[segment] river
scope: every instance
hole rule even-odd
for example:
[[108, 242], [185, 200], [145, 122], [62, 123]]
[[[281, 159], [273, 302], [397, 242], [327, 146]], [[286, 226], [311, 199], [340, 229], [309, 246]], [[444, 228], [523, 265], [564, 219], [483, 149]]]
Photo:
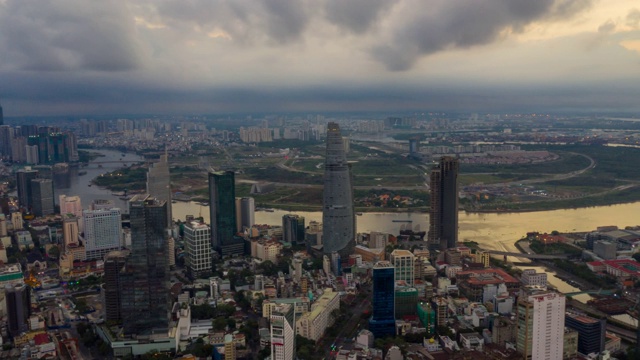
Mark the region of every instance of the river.
[[[137, 162], [144, 161], [144, 158], [138, 155], [130, 153], [123, 154], [121, 152], [109, 150], [88, 150], [105, 155], [91, 162], [85, 167], [70, 167], [67, 172], [57, 173], [53, 173], [55, 201], [58, 205], [59, 195], [76, 196], [80, 196], [83, 208], [88, 209], [93, 201], [100, 199], [109, 199], [114, 201], [116, 206], [120, 208], [126, 213], [128, 213], [128, 207], [126, 201], [120, 199], [109, 190], [94, 186], [90, 186], [91, 180], [99, 176], [104, 173], [108, 173], [123, 167], [125, 164], [130, 165]], [[78, 174], [83, 172], [87, 173], [83, 175]]]
[[[482, 248], [514, 252], [518, 252], [514, 242], [530, 231], [550, 232], [554, 230], [562, 232], [585, 232], [595, 230], [596, 226], [611, 225], [622, 227], [638, 224], [638, 215], [640, 211], [640, 202], [626, 204], [548, 211], [513, 213], [473, 213], [459, 212], [459, 241], [469, 240], [478, 242]], [[88, 186], [90, 180], [103, 173], [112, 171], [118, 168], [119, 164], [104, 164], [100, 167], [94, 163], [80, 170], [87, 171], [87, 175], [77, 176], [78, 169], [70, 169], [67, 188], [57, 189], [55, 194], [80, 195], [85, 209], [95, 199], [111, 199], [127, 213], [126, 203], [107, 190]], [[428, 213], [364, 213], [357, 217], [357, 232], [369, 232], [374, 231], [398, 234], [402, 227], [410, 227], [424, 231], [428, 230]], [[174, 219], [185, 219], [186, 215], [202, 216], [209, 223], [209, 207], [200, 205], [194, 202], [176, 202], [171, 205]], [[254, 218], [258, 224], [281, 225], [283, 215], [291, 212], [275, 209], [273, 212], [257, 211]], [[563, 292], [573, 292], [578, 290], [554, 276], [554, 273], [538, 267], [532, 267], [539, 271], [546, 271], [549, 275], [549, 282]], [[122, 157], [120, 152], [100, 150], [106, 156], [95, 160], [96, 162], [117, 161]], [[307, 222], [314, 220], [321, 222], [322, 212], [295, 212], [305, 218]], [[125, 160], [143, 161], [142, 157], [132, 154], [126, 154]], [[589, 299], [589, 295], [578, 295], [578, 299], [583, 302]]]

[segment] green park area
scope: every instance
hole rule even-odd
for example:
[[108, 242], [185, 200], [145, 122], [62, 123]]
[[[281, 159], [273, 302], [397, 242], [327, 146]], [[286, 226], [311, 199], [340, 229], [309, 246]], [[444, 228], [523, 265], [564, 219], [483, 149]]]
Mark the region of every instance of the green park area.
[[[559, 156], [556, 160], [541, 163], [476, 165], [461, 163], [459, 181], [461, 189], [470, 186], [481, 189], [460, 199], [461, 207], [469, 211], [536, 211], [615, 204], [640, 200], [640, 168], [628, 164], [640, 163], [640, 149], [591, 145], [537, 146], [523, 146], [524, 150], [546, 150]], [[251, 146], [218, 148], [187, 158], [171, 158], [171, 179], [173, 189], [207, 202], [207, 171], [196, 166], [204, 159], [211, 169], [236, 171], [237, 196], [249, 196], [252, 181], [274, 183], [276, 189], [266, 194], [253, 194], [258, 206], [283, 208], [294, 210], [312, 210], [321, 207], [324, 166], [324, 144], [320, 142], [307, 142], [289, 140]], [[377, 145], [365, 145], [353, 143], [349, 155], [353, 177], [355, 206], [361, 211], [389, 211], [393, 209], [415, 209], [424, 210], [428, 208], [428, 174], [432, 165], [404, 158], [399, 154], [381, 150]], [[144, 189], [147, 168], [131, 167], [104, 174], [94, 180], [95, 184], [115, 191]], [[545, 194], [532, 194], [534, 190]]]

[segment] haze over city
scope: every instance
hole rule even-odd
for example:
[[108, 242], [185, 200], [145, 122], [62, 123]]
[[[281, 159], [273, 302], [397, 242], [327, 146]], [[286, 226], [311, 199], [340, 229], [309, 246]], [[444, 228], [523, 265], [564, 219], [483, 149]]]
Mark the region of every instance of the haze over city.
[[634, 1], [616, 0], [603, 1], [581, 0], [388, 1], [294, 0], [262, 1], [143, 1], [129, 2], [41, 1], [7, 0], [0, 1], [0, 98], [7, 116], [163, 113], [224, 113], [262, 111], [418, 111], [429, 109], [452, 111], [581, 111], [624, 112], [637, 110], [640, 39], [640, 9]]

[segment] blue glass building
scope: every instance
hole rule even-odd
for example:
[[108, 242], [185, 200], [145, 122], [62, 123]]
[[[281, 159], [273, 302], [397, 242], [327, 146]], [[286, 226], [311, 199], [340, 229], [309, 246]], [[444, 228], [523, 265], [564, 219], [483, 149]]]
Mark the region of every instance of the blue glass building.
[[371, 319], [369, 321], [369, 330], [374, 334], [375, 338], [382, 338], [388, 336], [395, 336], [395, 268], [387, 261], [378, 261], [373, 268], [373, 291], [372, 300], [373, 310]]

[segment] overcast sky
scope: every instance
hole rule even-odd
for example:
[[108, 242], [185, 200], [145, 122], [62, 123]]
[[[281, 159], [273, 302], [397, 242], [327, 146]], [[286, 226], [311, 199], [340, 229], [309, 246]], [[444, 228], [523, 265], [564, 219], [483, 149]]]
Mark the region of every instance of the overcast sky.
[[6, 116], [153, 113], [181, 114], [242, 112], [337, 111], [558, 111], [575, 110], [618, 111], [640, 111], [640, 2], [636, 0], [165, 0], [108, 1], [64, 0], [0, 0], [0, 100]]

